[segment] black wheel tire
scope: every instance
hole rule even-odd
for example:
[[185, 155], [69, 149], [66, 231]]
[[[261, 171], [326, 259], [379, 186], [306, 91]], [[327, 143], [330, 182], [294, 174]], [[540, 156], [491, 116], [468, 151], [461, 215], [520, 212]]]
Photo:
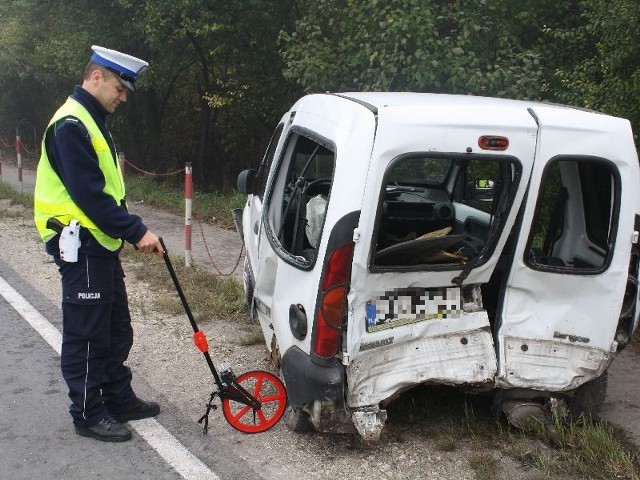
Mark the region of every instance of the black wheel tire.
[[606, 370], [601, 376], [577, 388], [566, 400], [570, 415], [572, 419], [577, 420], [581, 417], [588, 419], [598, 420], [597, 419], [605, 400], [608, 382], [608, 373]]
[[309, 415], [304, 411], [300, 409], [295, 409], [288, 405], [287, 406], [283, 418], [285, 424], [290, 430], [294, 432], [299, 433], [307, 432], [311, 430], [311, 424], [309, 420]]
[[247, 256], [245, 256], [244, 260], [243, 277], [242, 275], [243, 282], [244, 296], [244, 300], [247, 305], [252, 308], [253, 304], [254, 288], [254, 279], [252, 270]]

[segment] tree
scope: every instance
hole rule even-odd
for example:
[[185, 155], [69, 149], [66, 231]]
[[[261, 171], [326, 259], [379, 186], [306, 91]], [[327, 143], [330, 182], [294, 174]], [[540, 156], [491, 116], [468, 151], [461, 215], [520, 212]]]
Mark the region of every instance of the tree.
[[560, 63], [554, 77], [555, 83], [552, 89], [553, 94], [561, 101], [578, 106], [589, 108], [630, 119], [633, 126], [638, 126], [640, 119], [640, 35], [638, 28], [640, 13], [637, 2], [633, 0], [613, 0], [609, 2], [594, 0], [582, 0], [582, 23], [579, 27], [567, 30], [561, 29], [549, 29], [547, 34], [555, 39], [560, 38], [571, 45], [580, 46], [571, 50], [576, 53], [572, 58]]
[[[93, 2], [89, 0], [7, 0], [0, 5], [0, 17], [2, 21], [0, 31], [0, 99], [0, 107], [4, 113], [0, 117], [0, 131], [8, 132], [26, 125], [34, 128], [40, 138], [52, 114], [70, 93], [73, 85], [81, 83], [83, 70], [89, 59], [91, 44], [114, 45], [125, 44], [127, 40], [117, 34], [125, 30], [111, 31], [110, 25], [124, 23], [123, 11], [112, 2]], [[135, 55], [137, 48], [130, 51]]]
[[500, 96], [516, 98], [541, 98], [546, 62], [552, 59], [544, 58], [545, 48], [544, 26], [566, 21], [576, 2], [572, 1], [558, 6], [555, 1], [543, 0], [528, 3], [499, 0], [484, 1], [470, 0], [445, 1], [399, 0], [384, 1], [380, 0], [320, 0], [312, 2], [299, 2], [301, 14], [294, 31], [282, 33], [283, 53], [286, 63], [284, 74], [308, 92], [330, 90], [408, 90]]
[[172, 152], [171, 157], [193, 161], [196, 179], [221, 187], [232, 182], [241, 168], [240, 159], [258, 158], [272, 127], [287, 101], [288, 84], [281, 77], [281, 63], [276, 44], [278, 33], [289, 21], [289, 2], [278, 0], [261, 1], [257, 0], [231, 1], [210, 0], [146, 1], [120, 0], [121, 4], [138, 12], [142, 35], [155, 53], [152, 64], [163, 83], [155, 81], [149, 89], [156, 92], [154, 104], [160, 105], [163, 124], [157, 125], [161, 147]]
[[151, 69], [137, 81], [137, 92], [108, 120], [119, 150], [126, 152], [127, 159], [144, 169], [159, 172], [175, 170], [191, 160], [199, 188], [222, 187], [235, 182], [235, 175], [247, 163], [256, 164], [277, 119], [290, 102], [290, 85], [281, 77], [282, 61], [277, 48], [278, 33], [291, 22], [291, 2], [280, 0], [170, 0], [107, 0], [100, 2], [85, 0], [6, 0], [0, 7], [0, 132], [13, 132], [17, 124], [37, 125], [39, 137], [54, 110], [71, 91], [71, 86], [80, 83], [82, 71], [88, 60], [91, 45], [96, 44], [133, 54], [150, 61]]
[[160, 173], [180, 169], [188, 160], [193, 163], [198, 189], [224, 188], [234, 184], [238, 170], [256, 165], [280, 115], [304, 92], [364, 90], [401, 90], [469, 94], [558, 101], [630, 118], [635, 126], [640, 120], [637, 96], [640, 92], [638, 12], [634, 0], [584, 0], [519, 2], [501, 0], [107, 0], [5, 0], [0, 3], [0, 137], [10, 139], [18, 127], [26, 138], [40, 137], [52, 113], [79, 81], [94, 43], [127, 52], [150, 61], [151, 69], [137, 81], [137, 91], [117, 114], [108, 118], [119, 149], [137, 166]]

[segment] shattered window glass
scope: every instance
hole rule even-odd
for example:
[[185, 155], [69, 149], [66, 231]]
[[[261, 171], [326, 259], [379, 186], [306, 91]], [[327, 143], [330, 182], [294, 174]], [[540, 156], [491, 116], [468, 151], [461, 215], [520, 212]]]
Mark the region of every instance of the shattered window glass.
[[295, 257], [296, 261], [305, 266], [310, 265], [316, 257], [322, 231], [334, 173], [335, 161], [335, 154], [330, 148], [301, 134], [294, 134], [288, 141], [281, 167], [277, 172], [280, 179], [276, 181], [276, 190], [281, 189], [274, 194], [268, 208], [273, 213], [270, 217], [276, 219], [273, 230], [283, 248]]
[[412, 154], [398, 157], [389, 165], [385, 178], [378, 210], [376, 230], [376, 250], [373, 261], [373, 267], [412, 267], [416, 266], [459, 268], [480, 254], [487, 243], [492, 224], [497, 217], [503, 218], [509, 206], [507, 198], [515, 192], [516, 163], [512, 158], [482, 155], [459, 157], [449, 155]]
[[611, 253], [610, 249], [611, 239], [615, 233], [619, 192], [615, 186], [619, 184], [614, 165], [603, 160], [583, 157], [571, 158], [564, 157], [553, 160], [547, 166], [543, 175], [527, 249], [527, 261], [532, 268], [557, 270], [576, 270], [597, 272], [604, 266]]

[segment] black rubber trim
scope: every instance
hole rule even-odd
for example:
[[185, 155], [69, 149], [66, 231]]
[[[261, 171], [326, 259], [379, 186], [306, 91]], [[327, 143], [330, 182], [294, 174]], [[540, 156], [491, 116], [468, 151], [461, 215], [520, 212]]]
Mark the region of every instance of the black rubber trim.
[[289, 404], [295, 409], [312, 403], [316, 400], [331, 402], [342, 402], [343, 397], [345, 377], [344, 366], [335, 358], [331, 364], [320, 365], [312, 361], [311, 357], [295, 346], [286, 351], [281, 361], [281, 370], [286, 385]]

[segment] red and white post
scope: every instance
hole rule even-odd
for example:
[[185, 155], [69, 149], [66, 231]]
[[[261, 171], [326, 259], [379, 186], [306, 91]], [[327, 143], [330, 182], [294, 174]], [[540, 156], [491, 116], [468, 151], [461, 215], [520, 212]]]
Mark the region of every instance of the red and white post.
[[17, 160], [18, 180], [20, 187], [20, 192], [23, 193], [23, 177], [22, 164], [21, 141], [17, 127], [16, 130], [16, 148]]
[[192, 170], [192, 163], [187, 161], [185, 171], [185, 265], [190, 268], [192, 264], [192, 197], [193, 193]]

